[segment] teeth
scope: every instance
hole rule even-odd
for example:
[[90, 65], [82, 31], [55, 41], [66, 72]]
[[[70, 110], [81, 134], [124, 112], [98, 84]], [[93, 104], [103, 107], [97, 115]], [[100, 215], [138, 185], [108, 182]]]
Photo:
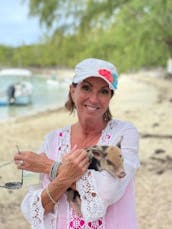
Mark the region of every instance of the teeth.
[[97, 109], [97, 107], [93, 107], [88, 105], [87, 106], [86, 105], [87, 109], [93, 111]]

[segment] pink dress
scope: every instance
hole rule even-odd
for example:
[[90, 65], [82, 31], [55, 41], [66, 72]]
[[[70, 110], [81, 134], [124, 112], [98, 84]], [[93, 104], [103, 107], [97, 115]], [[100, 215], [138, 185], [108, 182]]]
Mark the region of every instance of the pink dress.
[[[137, 229], [137, 224], [135, 206], [134, 179], [135, 173], [140, 164], [138, 154], [138, 133], [135, 127], [130, 123], [117, 120], [111, 120], [103, 131], [97, 145], [115, 145], [122, 136], [121, 148], [124, 159], [124, 168], [127, 174], [124, 178], [120, 179], [112, 177], [108, 172], [104, 171], [100, 172], [92, 170], [88, 170], [77, 182], [76, 186], [81, 198], [81, 207], [82, 217], [78, 216], [69, 204], [66, 198], [66, 193], [61, 197], [54, 207], [54, 211], [44, 216], [44, 210], [42, 206], [40, 197], [43, 190], [50, 182], [48, 175], [42, 174], [40, 176], [40, 184], [31, 186], [22, 203], [21, 207], [23, 214], [33, 229]], [[66, 127], [50, 132], [46, 137], [42, 146], [40, 152], [46, 152], [49, 157], [60, 162], [62, 155], [70, 151], [70, 138], [71, 126], [66, 126]]]

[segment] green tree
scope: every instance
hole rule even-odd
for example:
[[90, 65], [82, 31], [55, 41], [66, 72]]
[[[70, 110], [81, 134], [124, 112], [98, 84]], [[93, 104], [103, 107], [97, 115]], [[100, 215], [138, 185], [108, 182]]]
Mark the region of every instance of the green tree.
[[[172, 0], [146, 0], [142, 1], [136, 0], [118, 0], [114, 1], [110, 0], [83, 0], [79, 1], [73, 0], [69, 1], [61, 0], [52, 0], [48, 1], [40, 0], [30, 0], [30, 11], [31, 15], [38, 15], [40, 18], [40, 22], [45, 24], [48, 28], [55, 24], [56, 20], [57, 31], [52, 38], [59, 41], [54, 44], [61, 47], [60, 48], [62, 55], [60, 60], [70, 64], [71, 64], [70, 57], [75, 55], [76, 51], [78, 56], [83, 57], [92, 55], [113, 60], [120, 64], [122, 69], [131, 69], [131, 65], [136, 68], [152, 65], [165, 65], [168, 57], [172, 56]], [[77, 45], [73, 42], [77, 40]], [[71, 36], [65, 34], [67, 34], [74, 34]], [[63, 40], [59, 37], [63, 37]]]
[[121, 71], [132, 70], [138, 69], [142, 67], [153, 66], [166, 66], [167, 59], [172, 56], [172, 0], [114, 0], [82, 0], [78, 1], [74, 0], [69, 1], [65, 0], [51, 0], [47, 1], [41, 0], [30, 0], [30, 15], [35, 16], [39, 16], [41, 24], [47, 25], [47, 29], [55, 28], [52, 36], [46, 36], [43, 42], [39, 44], [31, 46], [24, 46], [14, 49], [10, 48], [5, 51], [0, 52], [0, 59], [2, 64], [5, 59], [6, 63], [15, 65], [38, 66], [69, 66], [73, 67], [78, 61], [84, 58], [92, 56], [100, 58], [104, 58], [116, 64]]

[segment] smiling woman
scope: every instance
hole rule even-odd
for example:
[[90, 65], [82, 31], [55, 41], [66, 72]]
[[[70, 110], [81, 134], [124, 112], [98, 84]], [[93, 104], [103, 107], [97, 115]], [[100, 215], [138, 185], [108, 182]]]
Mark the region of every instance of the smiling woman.
[[81, 122], [84, 121], [89, 121], [89, 118], [93, 119], [93, 117], [95, 117], [95, 121], [94, 125], [93, 125], [95, 129], [103, 128], [101, 127], [98, 128], [99, 124], [98, 119], [99, 117], [102, 121], [102, 117], [106, 112], [108, 108], [112, 93], [111, 94], [111, 90], [108, 85], [104, 80], [100, 78], [96, 79], [96, 77], [90, 77], [77, 85], [79, 86], [71, 86], [71, 96], [76, 108], [79, 117]]
[[[15, 155], [14, 159], [19, 169], [27, 170], [40, 173], [40, 180], [38, 186], [32, 186], [22, 202], [22, 211], [25, 217], [34, 229], [44, 228], [49, 229], [89, 229], [137, 229], [135, 209], [134, 192], [134, 179], [136, 171], [140, 164], [138, 154], [138, 134], [137, 130], [131, 123], [113, 119], [109, 109], [109, 104], [114, 93], [117, 88], [117, 78], [118, 74], [114, 65], [106, 61], [93, 58], [82, 60], [75, 68], [75, 74], [69, 89], [69, 95], [68, 100], [65, 105], [70, 112], [76, 110], [77, 114], [77, 122], [52, 131], [46, 136], [45, 140], [40, 149], [39, 155], [31, 151], [24, 151]], [[117, 146], [120, 141], [120, 148], [121, 156], [126, 176], [113, 177], [107, 170], [97, 171], [93, 168], [89, 169], [90, 160], [85, 147], [93, 147], [97, 144], [96, 151], [99, 147], [105, 150]], [[79, 196], [79, 212], [68, 200], [66, 191], [70, 189], [77, 192]], [[114, 149], [109, 155], [107, 159], [115, 158]], [[106, 153], [102, 151], [103, 158], [105, 158]], [[18, 161], [23, 161], [22, 165], [17, 164]], [[97, 161], [98, 165], [102, 162]]]

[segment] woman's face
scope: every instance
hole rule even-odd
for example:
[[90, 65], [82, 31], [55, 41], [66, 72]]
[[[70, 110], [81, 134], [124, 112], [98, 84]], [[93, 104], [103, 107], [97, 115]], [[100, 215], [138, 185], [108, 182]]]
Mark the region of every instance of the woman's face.
[[111, 90], [109, 87], [108, 83], [102, 79], [97, 77], [89, 77], [80, 83], [75, 87], [71, 86], [71, 95], [73, 100], [75, 104], [75, 106], [79, 116], [80, 117], [87, 119], [88, 118], [92, 118], [96, 119], [101, 118], [102, 120], [103, 115], [106, 111], [109, 105], [110, 100], [112, 96]]

